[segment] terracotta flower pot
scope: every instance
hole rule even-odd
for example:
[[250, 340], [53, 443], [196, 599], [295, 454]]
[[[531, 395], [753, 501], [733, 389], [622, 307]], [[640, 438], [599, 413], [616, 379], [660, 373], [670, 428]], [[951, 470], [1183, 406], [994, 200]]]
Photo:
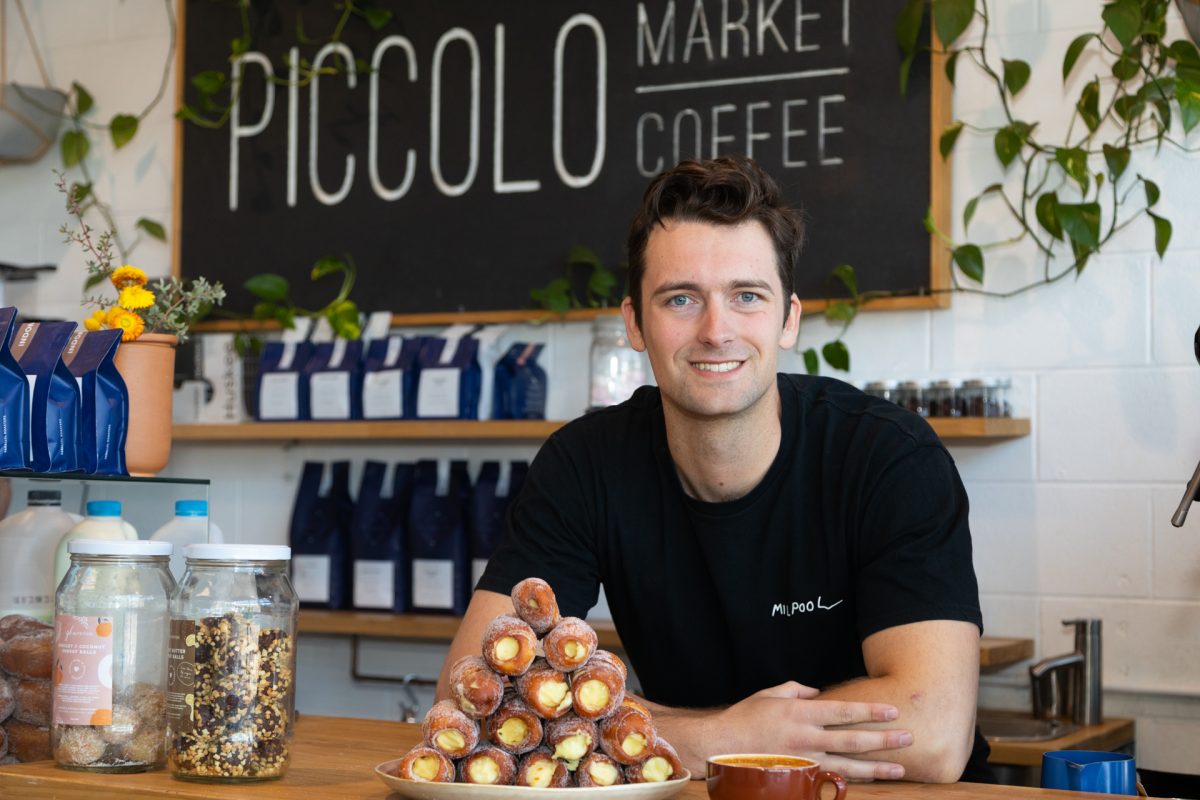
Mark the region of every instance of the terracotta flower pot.
[[129, 398], [129, 422], [125, 453], [127, 467], [131, 475], [146, 477], [153, 476], [163, 469], [169, 461], [172, 438], [172, 411], [175, 350], [178, 340], [173, 334], [144, 334], [132, 342], [121, 342], [113, 359], [127, 387]]

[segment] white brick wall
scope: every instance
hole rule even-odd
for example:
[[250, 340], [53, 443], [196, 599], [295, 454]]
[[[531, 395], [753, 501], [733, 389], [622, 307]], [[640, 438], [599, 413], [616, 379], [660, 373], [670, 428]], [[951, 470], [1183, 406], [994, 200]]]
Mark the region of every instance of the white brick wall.
[[[1071, 649], [1060, 620], [1082, 615], [1104, 619], [1106, 710], [1139, 719], [1139, 763], [1161, 770], [1196, 772], [1200, 735], [1200, 509], [1181, 531], [1169, 526], [1171, 514], [1200, 453], [1200, 371], [1191, 354], [1191, 336], [1200, 320], [1200, 227], [1191, 223], [1200, 211], [1200, 158], [1166, 150], [1159, 158], [1138, 153], [1134, 167], [1158, 181], [1165, 191], [1161, 211], [1175, 222], [1174, 246], [1164, 262], [1157, 260], [1147, 226], [1134, 225], [1081, 276], [1007, 302], [960, 295], [948, 311], [867, 313], [846, 336], [854, 363], [848, 380], [1011, 374], [1016, 413], [1034, 418], [1032, 436], [992, 445], [956, 446], [953, 451], [971, 496], [977, 570], [988, 632], [1036, 638], [1038, 657]], [[54, 83], [65, 86], [78, 79], [94, 93], [101, 121], [118, 112], [136, 113], [157, 87], [166, 46], [166, 5], [156, 0], [44, 0], [27, 3]], [[212, 476], [215, 519], [236, 540], [283, 541], [298, 466], [307, 457], [411, 459], [437, 453], [471, 458], [531, 456], [532, 446], [464, 444], [448, 448], [425, 445], [178, 446], [171, 469], [175, 474]], [[0, 261], [59, 263], [59, 274], [5, 288], [5, 301], [42, 314], [76, 315], [83, 257], [61, 243], [62, 202], [51, 186], [52, 155], [34, 165], [0, 168]], [[1070, 39], [1096, 22], [1102, 0], [992, 0], [996, 56], [1029, 58], [1035, 74], [1017, 105], [1018, 113], [1061, 126], [1069, 99], [1090, 73], [1085, 60], [1065, 92], [1060, 89], [1061, 55]], [[133, 145], [115, 154], [101, 136], [94, 145], [97, 185], [115, 204], [125, 231], [138, 216], [170, 220], [174, 143], [170, 99], [148, 117]], [[307, 710], [396, 717], [401, 693], [389, 687], [350, 684], [346, 642], [315, 638], [305, 651], [301, 703]], [[587, 325], [558, 325], [512, 332], [548, 342], [552, 416], [572, 416], [586, 404]], [[966, 198], [1000, 176], [989, 140], [964, 136], [954, 159], [956, 216]], [[1028, 249], [988, 257], [988, 289], [1016, 286], [1042, 268]], [[983, 124], [996, 119], [989, 93], [963, 64], [955, 99], [957, 116]], [[1018, 706], [1029, 702], [1024, 665], [983, 677], [984, 703]], [[370, 654], [379, 671], [434, 671], [438, 651], [386, 647]], [[784, 368], [802, 369], [799, 350], [825, 342], [837, 330], [816, 315], [805, 320], [797, 353], [785, 355]], [[5, 45], [11, 78], [28, 82], [37, 76], [14, 24]], [[998, 205], [982, 203], [970, 233], [979, 239], [1008, 230]], [[135, 261], [153, 271], [166, 270], [168, 249], [151, 241], [140, 248]]]

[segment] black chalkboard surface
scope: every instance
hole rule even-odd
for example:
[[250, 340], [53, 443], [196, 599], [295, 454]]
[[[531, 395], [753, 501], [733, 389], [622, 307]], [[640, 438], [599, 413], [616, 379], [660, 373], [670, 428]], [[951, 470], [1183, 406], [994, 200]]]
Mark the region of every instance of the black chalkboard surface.
[[[180, 273], [224, 281], [231, 308], [248, 311], [254, 300], [240, 286], [252, 273], [276, 272], [290, 277], [300, 304], [321, 305], [335, 289], [310, 285], [307, 271], [320, 256], [351, 253], [361, 270], [354, 297], [363, 309], [410, 313], [528, 308], [530, 291], [560, 274], [570, 247], [586, 243], [613, 267], [621, 262], [627, 227], [649, 177], [680, 159], [736, 152], [753, 154], [807, 213], [810, 231], [797, 288], [803, 299], [840, 293], [825, 278], [838, 263], [853, 264], [863, 289], [906, 289], [942, 285], [922, 216], [947, 188], [948, 173], [930, 158], [931, 117], [942, 113], [928, 58], [915, 66], [908, 97], [899, 97], [894, 19], [902, 0], [411, 0], [387, 4], [395, 17], [378, 32], [356, 17], [344, 28], [339, 47], [327, 44], [339, 5], [323, 0], [251, 3], [252, 49], [240, 65], [242, 87], [231, 123], [213, 131], [183, 122], [177, 240]], [[243, 31], [237, 10], [229, 3], [188, 0], [181, 67], [185, 76], [228, 68], [229, 42]], [[342, 69], [310, 83], [286, 80], [298, 57]], [[901, 306], [934, 304], [927, 297]]]

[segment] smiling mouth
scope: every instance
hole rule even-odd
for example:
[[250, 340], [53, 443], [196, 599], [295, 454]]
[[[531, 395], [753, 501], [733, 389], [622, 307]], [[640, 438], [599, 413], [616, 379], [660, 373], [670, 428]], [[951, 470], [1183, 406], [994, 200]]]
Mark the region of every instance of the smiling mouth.
[[692, 366], [701, 371], [716, 373], [722, 373], [729, 372], [741, 366], [742, 361], [723, 361], [721, 362], [692, 362]]

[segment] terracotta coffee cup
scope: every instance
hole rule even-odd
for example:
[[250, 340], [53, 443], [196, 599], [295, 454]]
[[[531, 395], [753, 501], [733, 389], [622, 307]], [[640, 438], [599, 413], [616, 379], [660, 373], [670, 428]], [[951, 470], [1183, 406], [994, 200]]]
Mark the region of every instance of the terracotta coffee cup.
[[763, 754], [724, 754], [707, 758], [707, 790], [711, 800], [821, 800], [821, 790], [827, 783], [836, 786], [836, 793], [831, 800], [844, 800], [847, 789], [845, 778], [836, 773], [822, 770], [817, 762], [796, 756]]

